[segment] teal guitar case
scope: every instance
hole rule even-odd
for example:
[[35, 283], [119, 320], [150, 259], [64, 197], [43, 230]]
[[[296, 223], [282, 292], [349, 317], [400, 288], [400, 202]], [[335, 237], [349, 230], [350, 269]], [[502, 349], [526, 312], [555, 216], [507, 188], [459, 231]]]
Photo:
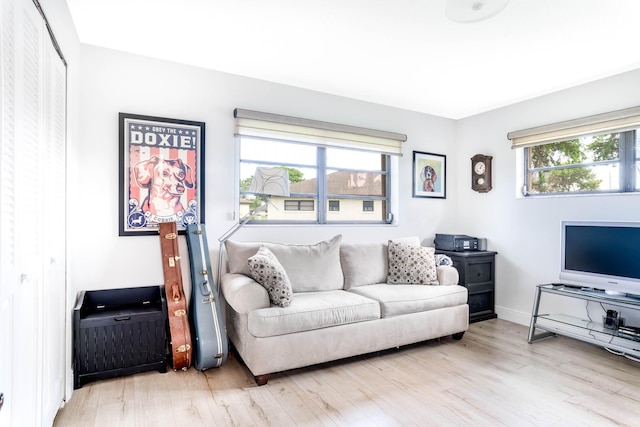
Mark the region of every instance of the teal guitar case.
[[218, 295], [217, 288], [213, 282], [213, 278], [204, 224], [189, 224], [186, 229], [187, 243], [189, 255], [191, 282], [190, 318], [194, 348], [194, 365], [197, 370], [204, 370], [222, 365], [228, 357], [228, 343], [226, 329]]

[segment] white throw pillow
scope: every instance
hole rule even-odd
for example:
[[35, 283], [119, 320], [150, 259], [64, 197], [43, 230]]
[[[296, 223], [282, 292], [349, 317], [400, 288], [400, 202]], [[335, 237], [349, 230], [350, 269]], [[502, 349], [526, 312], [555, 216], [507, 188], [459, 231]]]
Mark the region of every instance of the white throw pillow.
[[410, 245], [420, 246], [420, 239], [416, 236], [395, 238], [382, 243], [342, 243], [340, 247], [340, 255], [344, 279], [344, 289], [350, 289], [355, 287], [386, 282], [388, 277], [388, 242], [412, 244]]
[[340, 262], [340, 246], [343, 235], [336, 235], [332, 239], [311, 245], [289, 245], [265, 244], [276, 256], [285, 269], [291, 281], [293, 292], [305, 292], [343, 289], [344, 278]]
[[340, 262], [340, 244], [342, 239], [342, 235], [336, 235], [332, 239], [311, 245], [284, 244], [264, 242], [236, 242], [228, 240], [225, 244], [228, 256], [229, 272], [251, 275], [247, 263], [247, 259], [255, 255], [261, 246], [268, 248], [276, 257], [285, 270], [290, 280], [294, 292], [304, 292], [343, 289], [344, 279]]
[[383, 243], [342, 243], [340, 247], [340, 255], [344, 279], [344, 289], [350, 289], [359, 286], [382, 283], [386, 282], [388, 275], [388, 251], [387, 244]]
[[387, 282], [390, 284], [409, 284], [438, 285], [435, 261], [435, 248], [431, 247], [426, 247], [399, 242], [389, 241], [388, 254], [388, 261], [389, 265]]
[[271, 303], [283, 307], [290, 306], [292, 294], [292, 289], [290, 281], [284, 269], [276, 257], [270, 250], [265, 247], [261, 247], [256, 254], [247, 260], [248, 265], [252, 278], [263, 286], [267, 290]]

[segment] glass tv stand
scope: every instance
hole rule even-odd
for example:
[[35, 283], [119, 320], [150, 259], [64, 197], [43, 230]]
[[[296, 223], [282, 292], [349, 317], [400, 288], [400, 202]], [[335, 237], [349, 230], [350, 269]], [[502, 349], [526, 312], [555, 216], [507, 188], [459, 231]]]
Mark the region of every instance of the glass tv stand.
[[[611, 309], [623, 313], [631, 311], [640, 312], [640, 295], [610, 295], [601, 290], [562, 284], [543, 284], [537, 286], [528, 338], [528, 342], [532, 343], [537, 340], [558, 334], [601, 346], [619, 354], [629, 356], [636, 361], [640, 361], [640, 331], [636, 331], [626, 325], [620, 328], [611, 328], [605, 327], [605, 317], [606, 309]], [[592, 316], [586, 319], [559, 313], [549, 314], [539, 314], [540, 300], [546, 295], [553, 294], [585, 301], [600, 304], [603, 315], [596, 318]]]

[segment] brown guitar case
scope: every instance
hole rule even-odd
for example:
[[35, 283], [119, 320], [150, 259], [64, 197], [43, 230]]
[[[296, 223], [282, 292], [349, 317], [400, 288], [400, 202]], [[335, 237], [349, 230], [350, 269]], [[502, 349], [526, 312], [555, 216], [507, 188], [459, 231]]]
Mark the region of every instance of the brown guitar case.
[[187, 313], [187, 303], [183, 287], [177, 236], [178, 237], [176, 222], [159, 223], [164, 280], [172, 351], [172, 362], [174, 370], [186, 370], [192, 365], [192, 345], [189, 320]]

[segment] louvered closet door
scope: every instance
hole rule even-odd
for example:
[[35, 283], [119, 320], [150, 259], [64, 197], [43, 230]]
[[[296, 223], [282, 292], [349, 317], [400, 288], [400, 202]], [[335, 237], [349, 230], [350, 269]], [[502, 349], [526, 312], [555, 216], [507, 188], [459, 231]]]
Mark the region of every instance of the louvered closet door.
[[12, 14], [3, 17], [3, 23], [12, 20], [13, 34], [3, 32], [3, 78], [6, 88], [12, 91], [13, 103], [7, 111], [3, 111], [3, 126], [12, 127], [13, 137], [11, 141], [3, 141], [3, 146], [9, 145], [6, 151], [13, 153], [10, 182], [3, 183], [3, 190], [10, 194], [13, 202], [3, 217], [3, 232], [2, 239], [12, 245], [6, 280], [2, 282], [3, 305], [7, 306], [7, 312], [3, 316], [3, 333], [7, 335], [2, 340], [8, 351], [2, 353], [1, 357], [9, 359], [0, 364], [9, 368], [7, 385], [2, 385], [6, 401], [0, 413], [4, 425], [37, 426], [39, 407], [37, 397], [40, 392], [39, 379], [38, 354], [41, 350], [38, 340], [39, 331], [37, 327], [39, 322], [38, 299], [42, 276], [39, 261], [43, 254], [37, 236], [39, 225], [33, 209], [37, 207], [41, 192], [39, 188], [41, 164], [40, 157], [37, 153], [40, 143], [40, 46], [41, 34], [36, 17], [18, 1], [3, 0], [4, 10]]
[[0, 95], [1, 109], [0, 120], [1, 132], [0, 161], [0, 338], [4, 351], [0, 351], [0, 393], [4, 393], [5, 405], [0, 411], [0, 426], [9, 426], [12, 418], [12, 406], [8, 403], [13, 391], [13, 352], [11, 347], [13, 343], [15, 286], [18, 276], [17, 257], [15, 243], [15, 208], [16, 202], [15, 173], [16, 167], [15, 138], [15, 60], [14, 38], [15, 28], [15, 9], [12, 1], [1, 0], [0, 7], [0, 58], [1, 62], [0, 77]]
[[43, 165], [44, 178], [43, 219], [43, 262], [44, 266], [42, 310], [43, 316], [43, 357], [40, 361], [43, 365], [43, 420], [52, 422], [64, 396], [65, 378], [65, 313], [66, 291], [65, 281], [66, 253], [66, 178], [66, 68], [45, 34], [45, 68], [44, 91], [45, 157]]
[[64, 396], [65, 325], [65, 248], [64, 230], [65, 204], [65, 87], [64, 68], [51, 50], [51, 44], [42, 19], [31, 0], [0, 0], [2, 29], [0, 44], [2, 103], [1, 119], [2, 135], [0, 198], [2, 202], [0, 213], [0, 260], [2, 280], [0, 284], [0, 392], [4, 393], [4, 406], [0, 411], [0, 426], [50, 426]]

